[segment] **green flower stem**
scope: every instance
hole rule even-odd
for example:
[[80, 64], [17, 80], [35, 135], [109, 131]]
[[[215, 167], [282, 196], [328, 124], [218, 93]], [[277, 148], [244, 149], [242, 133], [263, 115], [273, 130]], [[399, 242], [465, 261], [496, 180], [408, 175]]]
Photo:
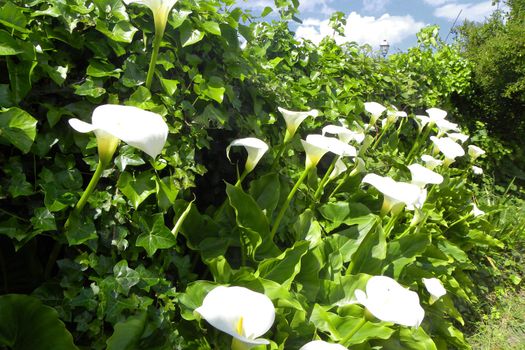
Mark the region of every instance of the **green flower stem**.
[[391, 232], [392, 231], [394, 226], [397, 221], [398, 217], [403, 213], [403, 210], [400, 212], [392, 215], [387, 223], [384, 228], [385, 237], [389, 237]]
[[330, 165], [321, 181], [320, 181], [316, 191], [314, 195], [314, 201], [315, 201], [319, 198], [323, 191], [324, 186], [325, 186], [329, 179], [330, 175], [334, 169], [337, 161], [340, 157], [336, 156], [338, 157], [335, 157]]
[[231, 350], [249, 350], [249, 348], [247, 345], [236, 338], [234, 337], [232, 337], [232, 339]]
[[419, 149], [420, 144], [421, 140], [428, 140], [429, 135], [431, 130], [431, 128], [430, 124], [427, 124], [424, 130], [423, 137], [419, 137], [417, 138], [407, 156], [406, 160], [407, 164], [411, 162], [414, 155], [414, 152]]
[[375, 147], [379, 145], [379, 143], [383, 137], [386, 133], [387, 130], [389, 129], [390, 125], [388, 122], [382, 130], [379, 136], [372, 145], [371, 148], [374, 149], [375, 149]]
[[249, 172], [245, 171], [247, 170], [245, 169], [239, 178], [235, 185], [235, 187], [240, 187], [242, 186], [242, 182], [246, 176], [247, 176]]
[[153, 77], [155, 70], [157, 60], [161, 42], [162, 40], [163, 35], [163, 31], [157, 30], [156, 31], [153, 46], [153, 51], [151, 57], [148, 71], [145, 86], [150, 90], [153, 78]]
[[273, 170], [278, 163], [279, 160], [284, 152], [288, 142], [282, 142], [284, 143], [280, 145], [274, 161], [273, 161], [270, 169]]
[[342, 339], [340, 343], [345, 346], [349, 341], [364, 325], [367, 321], [367, 319], [365, 318], [361, 318], [360, 320], [346, 336]]
[[271, 231], [270, 234], [270, 239], [274, 240], [273, 239], [279, 226], [280, 222], [289, 206], [290, 203], [294, 195], [308, 174], [311, 168], [306, 168], [303, 172], [290, 192], [287, 197], [283, 205], [278, 214]]
[[97, 165], [97, 167], [89, 183], [85, 190], [80, 199], [77, 203], [74, 210], [79, 211], [77, 212], [81, 211], [87, 202], [87, 200], [95, 188], [98, 183], [103, 171], [106, 167], [106, 164], [105, 164], [100, 161], [99, 161]]

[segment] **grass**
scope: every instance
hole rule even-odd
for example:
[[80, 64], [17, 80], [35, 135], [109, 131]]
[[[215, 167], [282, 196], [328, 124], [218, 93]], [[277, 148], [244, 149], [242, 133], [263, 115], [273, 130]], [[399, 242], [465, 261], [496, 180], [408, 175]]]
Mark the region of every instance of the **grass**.
[[478, 325], [476, 333], [470, 336], [468, 340], [474, 350], [525, 350], [525, 289], [519, 292], [506, 290], [502, 292], [493, 294], [490, 299], [492, 304], [491, 311]]

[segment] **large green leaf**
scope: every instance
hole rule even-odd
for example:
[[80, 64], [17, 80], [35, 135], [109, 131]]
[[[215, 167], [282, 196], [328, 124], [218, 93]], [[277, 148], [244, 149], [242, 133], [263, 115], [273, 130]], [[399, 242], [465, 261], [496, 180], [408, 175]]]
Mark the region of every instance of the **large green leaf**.
[[73, 342], [73, 338], [59, 318], [57, 312], [52, 308], [42, 304], [41, 301], [33, 297], [25, 295], [7, 294], [0, 297], [0, 346], [6, 346], [11, 349], [16, 350], [50, 349], [59, 350], [69, 350], [78, 349]]
[[265, 259], [264, 261], [260, 263], [258, 270], [259, 275], [263, 278], [278, 282], [286, 288], [290, 287], [292, 282], [301, 269], [301, 259], [308, 250], [309, 244], [306, 240], [300, 242], [296, 242], [293, 247], [288, 249], [276, 258]]
[[143, 312], [138, 315], [129, 317], [124, 321], [117, 323], [114, 327], [114, 331], [110, 338], [106, 342], [107, 346], [107, 350], [132, 350], [137, 349], [138, 343], [144, 331], [147, 316], [147, 312]]
[[386, 257], [387, 248], [386, 237], [381, 225], [377, 223], [365, 236], [360, 243], [358, 248], [352, 256], [350, 265], [348, 271], [354, 274], [359, 272], [373, 274], [379, 274], [383, 265], [383, 262]]
[[251, 196], [238, 187], [227, 184], [226, 192], [228, 196], [230, 205], [234, 208], [236, 216], [237, 225], [241, 228], [246, 238], [246, 244], [247, 252], [251, 257], [255, 257], [256, 251], [259, 256], [269, 257], [277, 255], [279, 251], [273, 242], [270, 237], [270, 230], [269, 223], [265, 215]]
[[8, 141], [23, 152], [28, 153], [36, 136], [36, 130], [37, 120], [24, 110], [16, 107], [13, 107], [8, 109], [0, 111], [0, 138], [6, 139]]

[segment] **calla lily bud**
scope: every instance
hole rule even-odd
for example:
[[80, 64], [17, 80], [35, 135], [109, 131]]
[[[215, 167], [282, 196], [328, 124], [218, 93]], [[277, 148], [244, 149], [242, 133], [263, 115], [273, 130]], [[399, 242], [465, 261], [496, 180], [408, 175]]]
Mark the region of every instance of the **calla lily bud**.
[[339, 176], [339, 175], [343, 173], [348, 169], [347, 167], [341, 159], [337, 159], [335, 166], [329, 177], [330, 180], [332, 180]]
[[474, 174], [477, 175], [482, 175], [483, 173], [483, 169], [477, 166], [472, 165], [474, 166], [471, 167]]
[[331, 152], [340, 156], [348, 156], [355, 157], [357, 153], [356, 149], [352, 146], [345, 143], [337, 139], [320, 135], [308, 135], [305, 140], [301, 140], [301, 141], [306, 153], [305, 168], [308, 169], [315, 167], [323, 156], [328, 152]]
[[177, 2], [179, 0], [124, 0], [124, 4], [128, 5], [132, 3], [142, 4], [150, 8], [152, 12], [154, 17], [155, 27], [158, 35], [162, 36], [164, 32], [167, 22], [170, 13], [173, 7]]
[[469, 145], [468, 148], [468, 153], [472, 160], [474, 160], [483, 155], [486, 153], [485, 151], [477, 146], [473, 145]]
[[209, 292], [204, 299], [202, 305], [194, 311], [217, 329], [230, 335], [233, 337], [232, 349], [247, 349], [259, 345], [269, 344], [268, 339], [258, 338], [269, 330], [273, 324], [275, 317], [275, 309], [272, 302], [266, 295], [252, 291], [246, 288], [234, 286], [232, 287], [218, 286]]
[[376, 122], [382, 114], [386, 109], [387, 108], [376, 102], [365, 102], [364, 105], [366, 111], [371, 114], [369, 125], [375, 125]]
[[245, 171], [248, 173], [252, 171], [269, 148], [267, 144], [261, 140], [256, 138], [244, 138], [240, 139], [237, 139], [231, 142], [229, 146], [226, 149], [226, 153], [229, 160], [229, 154], [231, 146], [241, 146], [245, 147], [246, 151], [248, 152], [248, 156], [245, 165]]
[[374, 174], [367, 174], [362, 180], [362, 182], [373, 186], [384, 195], [384, 199], [380, 214], [384, 215], [391, 211], [397, 212], [401, 210], [403, 206], [411, 206], [409, 207], [420, 206], [418, 204], [421, 200], [421, 188], [416, 185], [403, 182], [398, 182], [389, 177], [384, 177]]
[[69, 124], [78, 132], [85, 133], [93, 131], [96, 135], [99, 154], [100, 159], [102, 163], [107, 165], [110, 161], [120, 140], [143, 151], [154, 158], [162, 151], [168, 135], [168, 126], [160, 115], [131, 106], [124, 106], [107, 104], [98, 107], [93, 111], [91, 124], [75, 118], [69, 120]]
[[401, 118], [405, 118], [407, 117], [407, 113], [403, 111], [399, 111], [396, 107], [392, 106], [392, 109], [388, 109], [387, 112], [387, 118], [382, 121], [382, 126], [385, 127], [388, 125], [393, 124], [397, 121], [398, 118], [403, 117]]
[[419, 164], [412, 164], [407, 168], [410, 170], [412, 178], [412, 183], [422, 188], [423, 187], [428, 184], [440, 184], [444, 181], [443, 176]]
[[315, 110], [305, 111], [304, 112], [298, 111], [292, 111], [284, 109], [285, 108], [278, 107], [279, 112], [283, 115], [287, 126], [287, 128], [284, 139], [284, 143], [288, 142], [292, 139], [295, 134], [297, 129], [302, 122], [309, 116], [317, 117], [319, 115], [319, 111], [314, 109]]
[[438, 166], [442, 165], [443, 164], [443, 160], [439, 160], [429, 155], [422, 155], [421, 158], [425, 163], [425, 167], [431, 170], [432, 170]]
[[415, 119], [418, 125], [418, 131], [421, 132], [426, 125], [430, 123], [430, 119], [428, 116], [422, 115], [415, 115]]
[[430, 138], [434, 144], [441, 153], [445, 156], [445, 160], [444, 165], [448, 165], [455, 161], [455, 158], [459, 157], [464, 155], [465, 153], [464, 149], [450, 138], [446, 137], [442, 138], [438, 138], [434, 136]]
[[405, 326], [418, 327], [424, 319], [424, 311], [420, 304], [418, 294], [403, 287], [397, 282], [391, 278], [386, 276], [373, 276], [368, 281], [366, 287], [366, 293], [360, 289], [355, 290], [355, 296], [358, 302], [364, 306], [371, 314], [380, 320], [387, 322], [391, 322]]
[[302, 346], [299, 350], [348, 350], [347, 348], [339, 344], [334, 344], [330, 343], [320, 340], [316, 340], [308, 343]]
[[443, 286], [440, 280], [436, 278], [432, 278], [428, 279], [427, 278], [423, 278], [422, 280], [425, 286], [425, 287], [430, 294], [431, 296], [430, 300], [430, 304], [432, 304], [444, 295], [446, 294], [446, 290]]
[[363, 159], [359, 157], [356, 157], [354, 161], [355, 162], [355, 166], [353, 170], [350, 172], [350, 176], [354, 176], [361, 173], [365, 172], [366, 168], [365, 163]]

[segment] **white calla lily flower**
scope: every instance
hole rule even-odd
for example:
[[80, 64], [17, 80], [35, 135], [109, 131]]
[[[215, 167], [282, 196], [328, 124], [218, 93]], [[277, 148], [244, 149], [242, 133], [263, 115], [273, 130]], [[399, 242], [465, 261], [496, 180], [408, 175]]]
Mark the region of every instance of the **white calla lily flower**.
[[470, 213], [471, 214], [475, 217], [478, 217], [483, 215], [486, 213], [483, 210], [479, 209], [475, 203], [472, 203], [472, 207], [473, 207]]
[[477, 166], [474, 166], [474, 164], [471, 168], [474, 174], [477, 175], [482, 175], [483, 173], [483, 169]]
[[424, 284], [425, 287], [431, 296], [430, 300], [430, 304], [432, 304], [440, 298], [446, 294], [446, 290], [440, 280], [436, 278], [432, 278], [428, 279], [427, 278], [423, 278], [422, 280]]
[[445, 156], [445, 160], [444, 165], [448, 165], [455, 161], [455, 158], [459, 157], [464, 155], [465, 153], [464, 149], [452, 139], [447, 137], [440, 138], [433, 136], [430, 138], [439, 151]]
[[123, 0], [126, 5], [133, 3], [141, 4], [146, 6], [150, 8], [153, 14], [154, 18], [155, 27], [158, 34], [162, 36], [164, 32], [167, 21], [170, 13], [173, 7], [177, 2], [179, 0]]
[[366, 287], [366, 293], [360, 289], [355, 290], [355, 296], [358, 302], [364, 306], [372, 315], [381, 320], [387, 322], [391, 322], [405, 326], [414, 327], [418, 327], [423, 320], [425, 313], [420, 304], [418, 294], [405, 288], [392, 278], [385, 276], [373, 276], [368, 281]]
[[444, 181], [443, 176], [419, 164], [412, 164], [407, 167], [411, 173], [412, 179], [411, 183], [423, 187], [428, 184], [440, 184]]
[[346, 127], [333, 125], [328, 125], [322, 128], [322, 135], [329, 134], [336, 135], [343, 142], [348, 143], [351, 141], [355, 141], [360, 144], [364, 139], [366, 135], [362, 132], [357, 132], [347, 129]]
[[386, 107], [376, 102], [365, 102], [364, 105], [366, 111], [371, 114], [369, 125], [375, 125], [376, 122], [386, 109]]
[[329, 179], [332, 180], [339, 176], [339, 175], [343, 173], [348, 169], [347, 167], [341, 159], [339, 159], [341, 158], [337, 159], [333, 170], [332, 171], [329, 176]]
[[472, 160], [474, 160], [483, 155], [486, 153], [484, 150], [477, 146], [473, 145], [469, 145], [468, 148], [468, 153]]
[[355, 165], [354, 169], [350, 172], [350, 176], [354, 176], [360, 173], [361, 173], [365, 172], [366, 168], [366, 167], [365, 163], [363, 159], [359, 157], [356, 157], [354, 161]]
[[447, 112], [441, 109], [433, 107], [426, 110], [427, 113], [429, 117], [429, 122], [433, 124], [445, 119], [447, 115]]
[[462, 143], [463, 143], [469, 139], [469, 136], [461, 133], [448, 133], [447, 136], [448, 137], [455, 141], [455, 142], [459, 141]]
[[438, 166], [442, 165], [443, 164], [443, 160], [439, 160], [429, 155], [422, 155], [421, 158], [422, 161], [425, 162], [425, 166], [429, 169], [432, 170]]
[[279, 107], [278, 108], [279, 112], [281, 113], [285, 121], [287, 128], [285, 135], [284, 142], [285, 143], [289, 142], [295, 134], [300, 124], [309, 116], [317, 117], [319, 115], [319, 111], [314, 109], [309, 111], [292, 111]]
[[312, 134], [307, 136], [305, 140], [301, 140], [304, 149], [306, 153], [305, 168], [307, 169], [315, 167], [323, 156], [328, 152], [331, 152], [340, 156], [348, 156], [355, 157], [357, 154], [356, 148], [335, 138]]
[[271, 300], [264, 294], [255, 292], [243, 287], [234, 286], [232, 287], [218, 286], [209, 292], [204, 299], [202, 305], [194, 310], [209, 323], [217, 329], [234, 337], [234, 343], [241, 343], [244, 349], [248, 349], [254, 346], [259, 345], [269, 344], [268, 339], [258, 338], [269, 330], [273, 324], [275, 317], [275, 309]]
[[91, 124], [75, 118], [69, 120], [69, 124], [77, 131], [83, 133], [94, 132], [96, 136], [97, 140], [99, 155], [102, 161], [108, 164], [120, 140], [143, 151], [154, 158], [162, 151], [168, 135], [168, 126], [159, 114], [143, 110], [137, 107], [106, 104], [99, 106], [93, 111]]
[[446, 133], [450, 131], [454, 131], [459, 132], [459, 125], [455, 123], [453, 123], [445, 119], [440, 119], [442, 120], [437, 120], [436, 123], [435, 123], [439, 130], [438, 137], [440, 137]]
[[269, 147], [265, 142], [257, 138], [250, 137], [248, 138], [244, 138], [233, 140], [226, 149], [226, 153], [229, 160], [229, 154], [231, 146], [243, 146], [246, 150], [248, 152], [248, 156], [245, 165], [245, 172], [249, 173], [254, 169], [262, 157], [267, 151]]
[[426, 125], [430, 123], [430, 121], [431, 121], [429, 117], [424, 115], [415, 115], [415, 120], [418, 125], [418, 129], [420, 133]]
[[330, 343], [320, 340], [314, 340], [302, 346], [299, 350], [348, 350], [347, 348], [339, 344], [334, 344]]
[[404, 205], [411, 207], [419, 206], [421, 199], [422, 192], [420, 187], [413, 184], [402, 182], [398, 182], [389, 177], [385, 177], [374, 174], [367, 174], [362, 180], [362, 182], [373, 186], [384, 195], [384, 199], [381, 211], [382, 214], [386, 214], [391, 211], [400, 211]]

